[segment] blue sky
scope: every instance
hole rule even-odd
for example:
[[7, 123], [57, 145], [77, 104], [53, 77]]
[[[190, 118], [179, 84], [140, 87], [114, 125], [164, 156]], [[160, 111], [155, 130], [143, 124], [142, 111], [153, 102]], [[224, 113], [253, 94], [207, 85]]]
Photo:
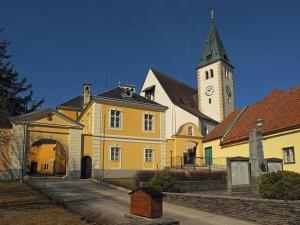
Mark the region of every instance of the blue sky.
[[214, 7], [217, 26], [231, 62], [235, 67], [235, 84], [237, 107], [242, 107], [260, 100], [273, 89], [287, 89], [300, 85], [300, 24], [300, 0], [251, 0], [246, 1], [230, 0], [215, 1], [185, 0], [71, 0], [30, 0], [22, 1], [13, 0], [5, 1], [1, 0], [0, 15], [0, 25], [6, 30], [0, 35], [1, 39], [6, 38], [12, 41], [10, 52], [13, 56], [12, 61], [20, 75], [27, 78], [33, 85], [34, 94], [36, 98], [44, 97], [46, 101], [43, 107], [53, 107], [81, 93], [83, 82], [91, 82], [93, 95], [104, 91], [107, 83], [108, 88], [117, 87], [118, 81], [136, 84], [140, 89], [148, 69], [152, 67], [186, 83], [196, 87], [196, 77], [195, 68], [199, 61], [201, 52], [210, 26], [209, 11]]

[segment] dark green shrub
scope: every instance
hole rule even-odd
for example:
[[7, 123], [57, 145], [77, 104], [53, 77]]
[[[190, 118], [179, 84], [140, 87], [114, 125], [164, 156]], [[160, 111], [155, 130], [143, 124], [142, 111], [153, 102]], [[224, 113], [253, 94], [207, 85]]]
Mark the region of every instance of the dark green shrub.
[[156, 171], [152, 171], [140, 170], [142, 171], [138, 171], [135, 176], [135, 182], [137, 187], [139, 187], [139, 183], [142, 182], [148, 182], [156, 173]]
[[280, 171], [276, 172], [273, 172], [262, 175], [260, 181], [259, 185], [259, 189], [260, 195], [264, 198], [274, 199], [295, 200], [300, 200], [300, 174], [295, 172], [285, 171]]
[[146, 185], [147, 187], [151, 187], [159, 191], [164, 192], [179, 192], [180, 190], [180, 186], [176, 183], [176, 179], [167, 174], [162, 172], [159, 172], [155, 174]]
[[[217, 171], [201, 170], [185, 171], [179, 170], [181, 171], [171, 170], [169, 171], [163, 171], [164, 174], [168, 174], [170, 176], [174, 178], [178, 181], [202, 181], [221, 180], [226, 180], [226, 171]], [[154, 171], [138, 171], [136, 174], [135, 178], [136, 186], [138, 187], [140, 182], [147, 182], [158, 172]]]

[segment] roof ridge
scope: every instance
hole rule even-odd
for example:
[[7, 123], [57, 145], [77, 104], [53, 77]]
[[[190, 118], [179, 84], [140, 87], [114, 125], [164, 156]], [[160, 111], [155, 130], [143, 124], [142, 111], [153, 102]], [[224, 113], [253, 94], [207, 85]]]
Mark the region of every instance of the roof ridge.
[[222, 142], [223, 140], [227, 135], [229, 132], [230, 134], [231, 129], [238, 123], [240, 119], [248, 108], [248, 106], [247, 106], [243, 108], [238, 114], [225, 129], [221, 139]]
[[153, 71], [156, 76], [155, 72], [160, 73], [160, 74], [165, 76], [180, 84], [192, 89], [196, 91], [197, 92], [198, 90], [190, 85], [187, 84], [181, 81], [180, 81], [169, 75], [164, 73], [165, 72], [161, 72], [157, 70], [150, 67], [150, 70], [152, 70], [152, 73]]

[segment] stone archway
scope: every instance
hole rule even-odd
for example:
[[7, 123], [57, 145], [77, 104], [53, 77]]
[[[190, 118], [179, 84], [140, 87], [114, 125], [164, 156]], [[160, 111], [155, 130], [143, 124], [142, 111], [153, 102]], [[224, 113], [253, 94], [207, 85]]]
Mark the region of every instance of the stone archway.
[[45, 175], [66, 175], [67, 154], [66, 150], [63, 145], [59, 142], [53, 139], [47, 139], [43, 138], [35, 142], [29, 147], [26, 160], [26, 174], [33, 175], [38, 175], [36, 174]]
[[19, 179], [25, 175], [26, 169], [26, 163], [27, 155], [32, 145], [40, 140], [53, 140], [60, 144], [59, 146], [63, 148], [65, 152], [66, 161], [65, 172], [68, 177], [73, 178], [80, 178], [81, 172], [81, 159], [82, 151], [81, 144], [83, 125], [78, 122], [73, 120], [54, 109], [49, 108], [36, 112], [34, 112], [12, 118], [10, 119], [13, 126], [13, 134], [11, 148], [11, 164], [10, 162], [11, 179]]
[[189, 141], [184, 143], [183, 160], [183, 164], [186, 165], [195, 165], [197, 159], [197, 155], [196, 151], [198, 143], [191, 141]]

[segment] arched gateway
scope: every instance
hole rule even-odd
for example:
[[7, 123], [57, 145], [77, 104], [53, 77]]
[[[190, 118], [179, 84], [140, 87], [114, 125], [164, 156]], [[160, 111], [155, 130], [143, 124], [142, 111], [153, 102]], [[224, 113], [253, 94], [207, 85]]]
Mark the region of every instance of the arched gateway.
[[[13, 126], [12, 151], [12, 167], [14, 171], [14, 178], [17, 178], [30, 172], [39, 171], [48, 171], [50, 173], [55, 174], [59, 173], [63, 175], [64, 174], [72, 178], [80, 178], [81, 174], [81, 137], [83, 125], [67, 117], [55, 110], [50, 109], [46, 109], [41, 111], [27, 114], [11, 119]], [[42, 159], [37, 156], [39, 151], [44, 151]]]

